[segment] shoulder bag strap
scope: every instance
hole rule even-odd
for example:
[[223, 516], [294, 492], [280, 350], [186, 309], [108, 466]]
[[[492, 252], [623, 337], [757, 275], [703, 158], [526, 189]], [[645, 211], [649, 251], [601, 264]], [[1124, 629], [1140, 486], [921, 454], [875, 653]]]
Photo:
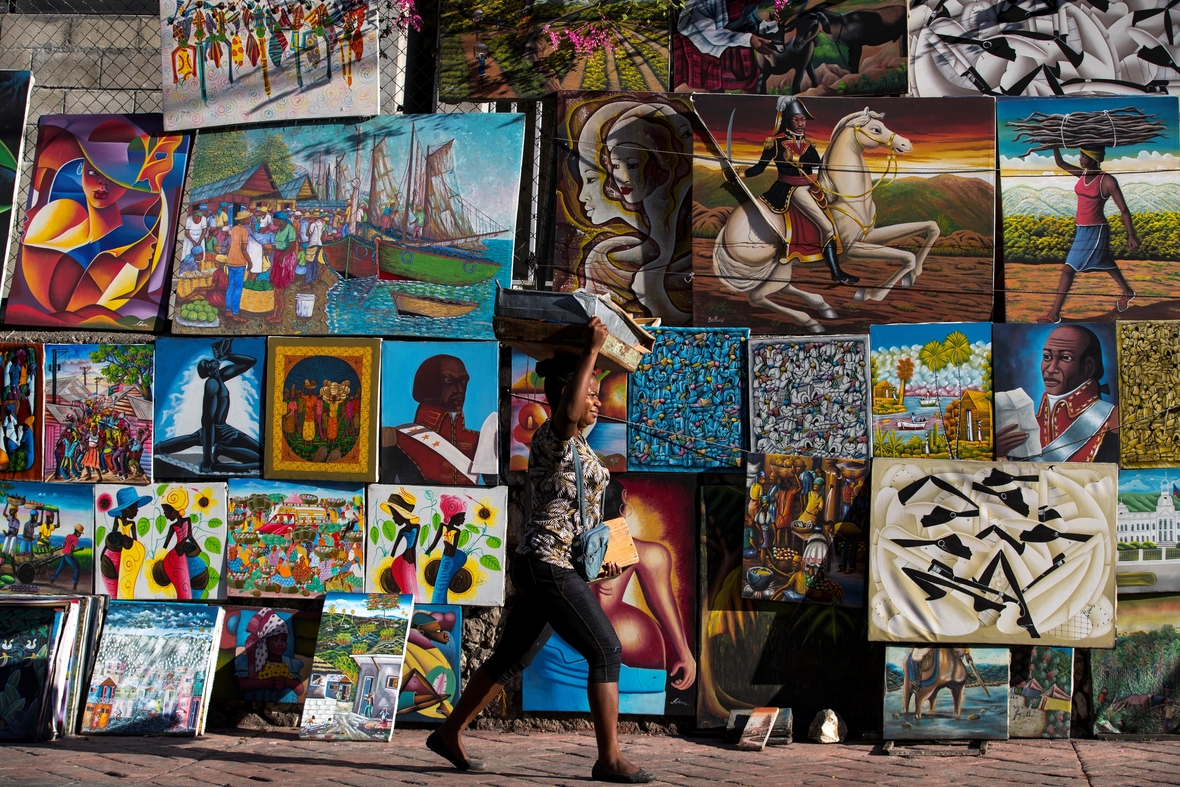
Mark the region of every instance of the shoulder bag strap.
[[577, 434], [572, 439], [572, 446], [573, 462], [576, 480], [577, 494], [578, 503], [581, 520], [581, 531], [584, 532], [587, 528], [587, 524], [585, 498], [584, 483], [581, 460], [577, 442]]

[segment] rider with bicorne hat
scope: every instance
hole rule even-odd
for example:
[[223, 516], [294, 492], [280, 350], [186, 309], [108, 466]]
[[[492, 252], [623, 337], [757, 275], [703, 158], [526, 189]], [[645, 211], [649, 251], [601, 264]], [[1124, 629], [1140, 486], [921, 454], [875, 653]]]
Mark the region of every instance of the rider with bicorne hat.
[[773, 160], [777, 169], [778, 179], [759, 197], [774, 213], [783, 214], [788, 247], [782, 258], [784, 264], [796, 260], [805, 263], [825, 260], [833, 281], [843, 284], [856, 284], [860, 279], [841, 270], [838, 263], [838, 238], [827, 208], [827, 197], [813, 174], [822, 161], [819, 152], [805, 134], [807, 120], [813, 118], [799, 99], [791, 96], [782, 96], [778, 99], [774, 134], [766, 139], [761, 159], [743, 173], [743, 177], [750, 178], [760, 175]]

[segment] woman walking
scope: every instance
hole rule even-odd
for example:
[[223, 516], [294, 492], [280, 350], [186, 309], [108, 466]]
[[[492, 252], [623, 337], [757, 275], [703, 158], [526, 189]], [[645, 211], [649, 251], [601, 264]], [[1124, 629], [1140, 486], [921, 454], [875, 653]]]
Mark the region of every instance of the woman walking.
[[1105, 216], [1104, 208], [1107, 199], [1113, 199], [1120, 213], [1127, 235], [1128, 248], [1132, 253], [1139, 248], [1140, 242], [1133, 227], [1132, 218], [1116, 178], [1102, 171], [1101, 165], [1105, 157], [1105, 147], [1080, 147], [1079, 165], [1075, 166], [1065, 161], [1059, 148], [1054, 148], [1054, 158], [1058, 167], [1078, 178], [1074, 188], [1078, 201], [1075, 236], [1063, 266], [1055, 300], [1050, 310], [1038, 319], [1037, 323], [1056, 323], [1061, 321], [1061, 310], [1077, 273], [1096, 271], [1108, 272], [1121, 288], [1121, 295], [1115, 305], [1118, 313], [1126, 311], [1135, 294], [1117, 265], [1110, 248], [1110, 228]]
[[[426, 741], [428, 747], [461, 770], [485, 770], [484, 762], [467, 757], [461, 737], [464, 730], [511, 679], [528, 666], [554, 630], [588, 661], [588, 695], [599, 755], [592, 769], [593, 779], [618, 783], [647, 783], [655, 777], [626, 760], [619, 750], [617, 734], [618, 686], [621, 658], [620, 641], [589, 585], [574, 569], [571, 551], [576, 536], [601, 522], [601, 502], [610, 477], [581, 433], [596, 422], [599, 410], [598, 385], [594, 372], [599, 350], [609, 334], [598, 318], [590, 321], [581, 358], [561, 356], [537, 364], [537, 374], [545, 379], [545, 394], [553, 415], [533, 433], [528, 472], [533, 491], [533, 509], [511, 568], [517, 593], [495, 652], [472, 676], [450, 716]], [[574, 451], [580, 460], [583, 478], [585, 522], [578, 499]], [[618, 576], [618, 565], [604, 564], [605, 575]]]

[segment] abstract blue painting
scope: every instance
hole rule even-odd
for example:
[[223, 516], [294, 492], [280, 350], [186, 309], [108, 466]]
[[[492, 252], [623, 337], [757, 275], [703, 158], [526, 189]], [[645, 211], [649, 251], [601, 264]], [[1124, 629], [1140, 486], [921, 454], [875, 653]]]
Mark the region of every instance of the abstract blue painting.
[[667, 328], [651, 330], [656, 339], [651, 353], [644, 355], [628, 384], [628, 469], [634, 471], [695, 471], [713, 468], [742, 468], [745, 444], [746, 353], [750, 330], [743, 328]]

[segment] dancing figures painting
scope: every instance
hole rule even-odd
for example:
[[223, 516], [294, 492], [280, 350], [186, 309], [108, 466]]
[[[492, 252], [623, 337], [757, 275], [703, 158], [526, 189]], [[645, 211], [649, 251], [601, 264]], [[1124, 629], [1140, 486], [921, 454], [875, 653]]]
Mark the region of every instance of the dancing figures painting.
[[378, 3], [367, 0], [320, 0], [276, 6], [244, 0], [227, 0], [215, 3], [198, 0], [164, 0], [159, 4], [164, 118], [168, 130], [202, 128], [243, 123], [378, 114], [380, 105], [378, 50]]
[[45, 345], [45, 439], [44, 480], [58, 482], [102, 483], [120, 481], [135, 484], [150, 483], [152, 450], [154, 394], [154, 347], [150, 345], [100, 345]]
[[162, 327], [168, 257], [173, 246], [190, 143], [189, 135], [163, 133], [160, 115], [42, 115], [39, 121], [32, 180], [11, 288], [5, 305], [4, 322], [10, 325], [150, 332]]
[[687, 98], [645, 93], [570, 93], [559, 94], [557, 212], [554, 290], [586, 289], [597, 294], [608, 294], [632, 314], [661, 317], [665, 325], [683, 325], [691, 322], [691, 262], [692, 108]]

